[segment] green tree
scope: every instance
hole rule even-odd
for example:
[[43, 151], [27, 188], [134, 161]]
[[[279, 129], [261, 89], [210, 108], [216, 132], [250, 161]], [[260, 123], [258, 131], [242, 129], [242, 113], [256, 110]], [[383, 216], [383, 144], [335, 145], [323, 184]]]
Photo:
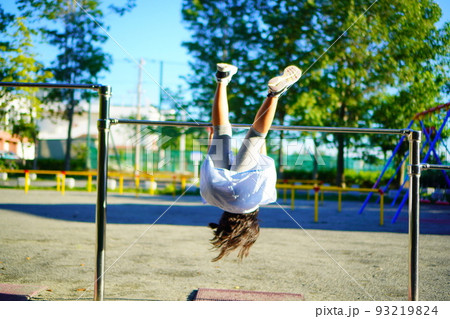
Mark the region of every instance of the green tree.
[[[40, 0], [15, 0], [23, 16], [33, 17], [36, 24], [40, 24], [40, 30], [43, 37], [51, 45], [57, 48], [57, 55], [49, 69], [53, 72], [55, 80], [59, 82], [74, 84], [81, 84], [96, 83], [101, 71], [107, 71], [112, 61], [111, 56], [103, 51], [101, 45], [106, 42], [107, 37], [102, 29], [104, 17], [100, 0], [57, 0], [52, 2]], [[47, 101], [62, 102], [64, 116], [68, 121], [68, 135], [66, 147], [65, 166], [66, 171], [70, 169], [73, 117], [81, 101], [90, 98], [91, 93], [86, 91], [80, 92], [73, 90], [51, 90], [47, 96]], [[111, 6], [114, 11], [122, 14], [134, 6], [134, 0], [127, 0], [125, 7], [120, 8]]]
[[[307, 0], [241, 1], [237, 0], [219, 1], [187, 1], [183, 2], [183, 17], [192, 33], [192, 41], [185, 44], [194, 59], [192, 66], [195, 74], [189, 79], [198, 106], [209, 108], [214, 86], [210, 83], [215, 63], [222, 60], [235, 64], [240, 67], [239, 82], [231, 87], [230, 104], [232, 115], [239, 121], [248, 121], [258, 105], [256, 96], [261, 94], [261, 89], [271, 74], [289, 64], [297, 64], [306, 71], [300, 82], [282, 99], [277, 114], [279, 124], [322, 125], [328, 126], [405, 127], [415, 113], [428, 107], [438, 100], [445, 84], [448, 80], [448, 25], [439, 31], [435, 25], [441, 16], [440, 6], [430, 0], [381, 1], [376, 2], [365, 0]], [[344, 148], [362, 143], [362, 136], [336, 135], [326, 137], [326, 141], [335, 143], [338, 149], [337, 185], [344, 183]]]
[[[367, 127], [378, 126], [390, 128], [401, 128], [406, 126], [416, 112], [431, 107], [439, 97], [441, 88], [445, 82], [441, 69], [432, 62], [442, 58], [441, 37], [435, 25], [441, 15], [441, 9], [431, 1], [410, 0], [394, 2], [380, 1], [375, 4], [363, 15], [370, 2], [364, 1], [339, 1], [325, 2], [320, 9], [324, 36], [330, 39], [338, 39], [343, 30], [349, 30], [327, 53], [327, 58], [322, 60], [321, 73], [317, 80], [311, 79], [307, 86], [317, 89], [330, 116], [324, 124], [331, 126], [363, 126]], [[361, 140], [356, 136], [336, 135], [338, 150], [338, 159], [337, 184], [344, 183], [344, 147]]]
[[[33, 42], [32, 37], [37, 33], [28, 26], [26, 18], [18, 17], [4, 12], [0, 5], [0, 33], [5, 41], [0, 43], [0, 77], [2, 82], [43, 82], [52, 77], [51, 72], [44, 70], [44, 65], [36, 60], [37, 55], [33, 50]], [[28, 140], [36, 145], [38, 132], [37, 121], [42, 115], [42, 108], [41, 101], [37, 95], [37, 88], [26, 88], [25, 87], [16, 89], [10, 88], [0, 88], [0, 119], [3, 124], [0, 128], [4, 129], [20, 139], [23, 147], [24, 140]]]

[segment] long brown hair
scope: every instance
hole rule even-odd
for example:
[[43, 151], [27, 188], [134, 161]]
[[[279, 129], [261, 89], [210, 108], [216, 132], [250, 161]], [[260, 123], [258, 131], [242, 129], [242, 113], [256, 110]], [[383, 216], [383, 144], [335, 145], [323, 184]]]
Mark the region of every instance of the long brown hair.
[[213, 262], [217, 261], [239, 247], [241, 247], [237, 257], [241, 259], [248, 256], [250, 247], [254, 244], [259, 235], [260, 230], [258, 217], [259, 209], [258, 209], [253, 212], [245, 214], [237, 214], [226, 212], [222, 214], [219, 224], [214, 223], [210, 223], [209, 227], [213, 229], [214, 236], [211, 240], [214, 250], [220, 250], [219, 255], [212, 260]]

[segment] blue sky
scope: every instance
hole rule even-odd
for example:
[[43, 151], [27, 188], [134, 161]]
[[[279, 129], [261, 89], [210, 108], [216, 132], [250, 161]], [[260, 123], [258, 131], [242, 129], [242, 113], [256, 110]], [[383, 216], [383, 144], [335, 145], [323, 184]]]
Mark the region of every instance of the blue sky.
[[[110, 26], [109, 34], [114, 40], [109, 39], [103, 49], [112, 55], [114, 62], [109, 73], [104, 73], [100, 81], [101, 84], [113, 86], [113, 95], [112, 104], [117, 105], [136, 105], [137, 99], [138, 67], [137, 63], [142, 57], [146, 61], [142, 78], [142, 86], [143, 90], [142, 101], [143, 106], [151, 104], [157, 105], [159, 101], [160, 65], [163, 61], [162, 86], [175, 90], [179, 86], [185, 87], [184, 82], [180, 77], [189, 74], [188, 62], [189, 58], [187, 51], [180, 45], [184, 41], [189, 40], [190, 36], [182, 22], [181, 13], [182, 0], [136, 0], [137, 6], [130, 12], [121, 17], [115, 14], [106, 14], [105, 23]], [[450, 21], [450, 0], [436, 0], [443, 10], [444, 15], [441, 21]], [[13, 7], [14, 0], [0, 0], [7, 11]], [[124, 0], [105, 0], [105, 4], [113, 2], [117, 4], [124, 3]]]
[[142, 77], [142, 86], [143, 90], [142, 105], [152, 104], [156, 106], [159, 102], [159, 85], [161, 81], [161, 61], [163, 65], [162, 80], [162, 86], [175, 90], [179, 85], [184, 86], [184, 81], [179, 78], [189, 72], [187, 51], [180, 45], [184, 41], [189, 40], [190, 36], [182, 23], [181, 12], [181, 0], [156, 1], [152, 0], [137, 0], [137, 7], [131, 12], [121, 17], [111, 13], [105, 21], [110, 27], [109, 33], [115, 41], [109, 40], [104, 49], [113, 55], [114, 63], [109, 73], [102, 80], [104, 84], [113, 86], [113, 103], [130, 105], [136, 103], [137, 99], [138, 67], [137, 63], [141, 58], [145, 59], [144, 71]]

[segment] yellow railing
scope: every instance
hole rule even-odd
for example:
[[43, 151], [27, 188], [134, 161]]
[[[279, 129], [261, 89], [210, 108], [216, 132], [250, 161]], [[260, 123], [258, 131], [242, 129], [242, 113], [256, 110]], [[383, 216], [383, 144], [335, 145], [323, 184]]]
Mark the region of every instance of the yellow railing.
[[[291, 189], [291, 209], [294, 210], [295, 208], [295, 190], [314, 190], [314, 222], [318, 222], [319, 216], [319, 192], [322, 192], [322, 197], [324, 191], [331, 191], [338, 192], [338, 212], [341, 212], [342, 208], [342, 193], [352, 191], [357, 192], [380, 193], [380, 212], [379, 223], [381, 226], [384, 225], [384, 194], [381, 189], [361, 188], [351, 188], [331, 186], [307, 185], [300, 185], [280, 184], [275, 185], [279, 189], [283, 189], [285, 193], [287, 189]], [[286, 202], [286, 198], [284, 198], [284, 202]], [[323, 202], [323, 196], [322, 199]]]
[[126, 178], [134, 180], [136, 192], [138, 192], [141, 180], [147, 180], [150, 182], [149, 191], [149, 195], [154, 195], [155, 190], [154, 183], [157, 181], [166, 181], [172, 182], [173, 186], [172, 188], [173, 196], [175, 196], [176, 189], [176, 185], [178, 180], [180, 181], [182, 191], [186, 190], [186, 181], [194, 176], [192, 173], [179, 173], [161, 172], [157, 172], [153, 174], [149, 174], [145, 173], [139, 174], [116, 172], [110, 172], [107, 176], [119, 178], [119, 193], [122, 194], [123, 192], [124, 179]]
[[[316, 180], [308, 180], [288, 179], [280, 179], [276, 181], [278, 185], [279, 184], [298, 185], [298, 186], [306, 184], [307, 185], [313, 186], [322, 185], [324, 181]], [[287, 199], [287, 189], [289, 188], [284, 188], [283, 193], [283, 197], [285, 203]], [[309, 201], [310, 197], [310, 196], [309, 192], [307, 192], [307, 198]], [[324, 196], [323, 191], [321, 192], [322, 196], [321, 197], [323, 202]]]
[[[132, 173], [116, 172], [109, 172], [108, 176], [118, 178], [119, 180], [119, 193], [123, 195], [124, 189], [124, 179], [130, 179], [134, 181], [137, 196], [138, 194], [141, 180], [150, 180], [149, 194], [154, 195], [155, 191], [155, 187], [153, 187], [155, 181], [170, 181], [173, 185], [173, 196], [175, 196], [177, 181], [180, 181], [182, 191], [186, 190], [187, 179], [194, 177], [192, 173], [181, 173], [159, 172], [152, 174], [144, 174], [136, 175]], [[86, 190], [91, 193], [92, 189], [93, 177], [98, 175], [96, 171], [71, 171], [49, 170], [21, 170], [1, 169], [0, 173], [20, 174], [24, 174], [24, 187], [25, 193], [28, 193], [30, 186], [30, 174], [43, 175], [56, 175], [56, 189], [64, 195], [65, 194], [66, 180], [66, 176], [87, 176], [87, 183]]]

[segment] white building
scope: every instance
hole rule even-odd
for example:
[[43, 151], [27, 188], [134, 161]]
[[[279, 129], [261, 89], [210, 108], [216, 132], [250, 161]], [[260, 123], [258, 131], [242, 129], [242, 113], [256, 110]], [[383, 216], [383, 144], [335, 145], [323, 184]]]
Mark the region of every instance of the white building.
[[[65, 153], [65, 146], [68, 135], [68, 121], [59, 116], [57, 117], [47, 117], [39, 122], [39, 157], [48, 158], [63, 158]], [[75, 143], [86, 143], [88, 134], [92, 141], [96, 141], [98, 134], [97, 127], [98, 113], [98, 102], [94, 101], [90, 105], [84, 102], [81, 106], [82, 112], [74, 113], [71, 136]], [[136, 129], [135, 125], [118, 125], [113, 127], [110, 131], [112, 146], [118, 149], [128, 147], [132, 138], [135, 137]], [[137, 112], [137, 106], [126, 106], [110, 105], [110, 118], [136, 118]], [[157, 108], [149, 105], [141, 108], [140, 113], [142, 119], [157, 120], [161, 119]]]
[[34, 144], [29, 142], [26, 138], [22, 138], [19, 136], [13, 136], [11, 133], [12, 129], [11, 122], [20, 120], [29, 121], [30, 117], [30, 104], [28, 100], [21, 98], [6, 102], [4, 99], [0, 100], [1, 107], [0, 137], [0, 153], [5, 154], [11, 153], [25, 159], [33, 159], [35, 151]]

